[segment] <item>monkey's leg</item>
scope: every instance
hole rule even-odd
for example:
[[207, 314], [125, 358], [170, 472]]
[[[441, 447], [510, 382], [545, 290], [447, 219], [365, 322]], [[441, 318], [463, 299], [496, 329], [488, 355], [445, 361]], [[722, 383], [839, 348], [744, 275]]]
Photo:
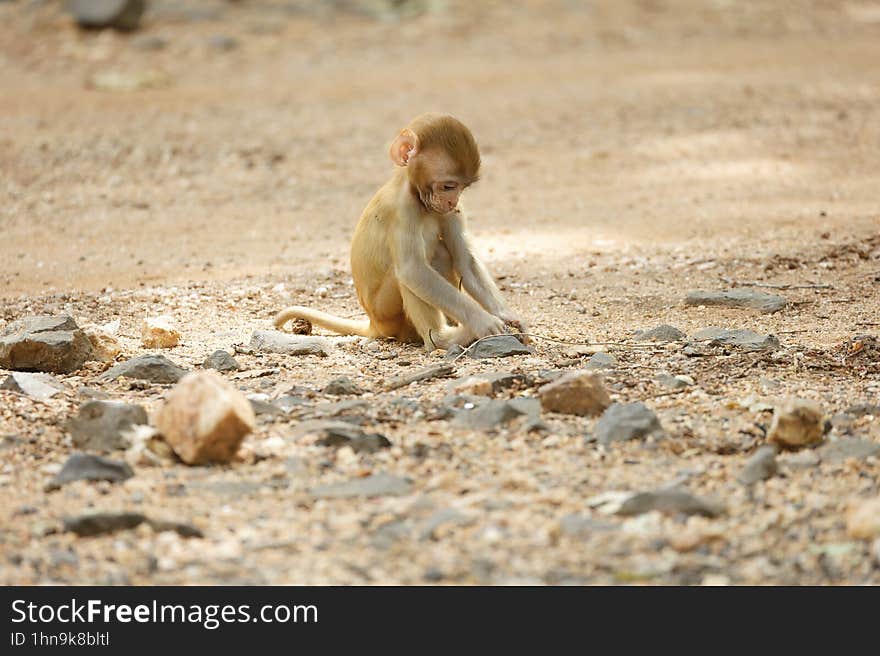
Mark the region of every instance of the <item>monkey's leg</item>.
[[450, 345], [446, 336], [448, 332], [442, 313], [436, 308], [423, 300], [401, 285], [400, 291], [403, 302], [403, 307], [407, 318], [424, 343], [425, 349], [429, 351], [439, 348], [445, 349]]

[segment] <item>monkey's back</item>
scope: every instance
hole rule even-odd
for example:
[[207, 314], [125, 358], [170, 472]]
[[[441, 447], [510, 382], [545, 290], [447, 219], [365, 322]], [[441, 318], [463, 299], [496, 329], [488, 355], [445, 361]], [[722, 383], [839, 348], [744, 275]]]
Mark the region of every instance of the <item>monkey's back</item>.
[[393, 196], [393, 184], [389, 182], [377, 191], [362, 213], [354, 232], [351, 248], [351, 259], [352, 276], [360, 303], [370, 313], [375, 305], [374, 299], [380, 293], [393, 265], [390, 238], [394, 234], [393, 223], [397, 221], [397, 211]]

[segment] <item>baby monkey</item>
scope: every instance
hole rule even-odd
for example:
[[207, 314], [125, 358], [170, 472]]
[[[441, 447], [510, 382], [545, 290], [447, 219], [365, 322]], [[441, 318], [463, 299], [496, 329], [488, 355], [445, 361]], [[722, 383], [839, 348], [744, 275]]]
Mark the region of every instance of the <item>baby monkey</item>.
[[[389, 181], [381, 187], [366, 207], [356, 227], [351, 248], [352, 275], [359, 300], [369, 318], [360, 320], [345, 319], [317, 310], [296, 306], [282, 310], [273, 321], [279, 329], [289, 320], [299, 318], [341, 334], [392, 338], [405, 342], [421, 342], [428, 351], [453, 345], [465, 346], [482, 337], [507, 332], [508, 325], [520, 333], [527, 330], [522, 320], [506, 306], [486, 266], [477, 258], [465, 231], [466, 219], [459, 202], [462, 192], [479, 178], [480, 153], [473, 135], [465, 125], [450, 115], [424, 114], [414, 119], [391, 144], [390, 157], [397, 167]], [[458, 325], [449, 325], [447, 317]]]

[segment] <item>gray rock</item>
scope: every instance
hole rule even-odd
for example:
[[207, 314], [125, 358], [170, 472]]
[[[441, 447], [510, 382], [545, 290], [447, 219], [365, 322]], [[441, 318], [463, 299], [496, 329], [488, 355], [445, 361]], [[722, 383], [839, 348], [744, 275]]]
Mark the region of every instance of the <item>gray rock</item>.
[[335, 417], [357, 413], [361, 413], [367, 410], [370, 405], [366, 400], [356, 399], [348, 399], [343, 401], [333, 402], [325, 402], [317, 404], [314, 408], [315, 412], [320, 415]]
[[843, 412], [856, 418], [868, 415], [872, 415], [880, 418], [880, 405], [869, 403], [860, 403], [849, 407]]
[[663, 435], [664, 431], [655, 413], [641, 402], [624, 404], [615, 403], [606, 410], [597, 422], [594, 429], [595, 436], [599, 443], [608, 444], [613, 442], [653, 436], [659, 437]]
[[65, 531], [72, 532], [81, 537], [89, 537], [112, 533], [122, 530], [129, 530], [135, 528], [148, 519], [143, 513], [123, 512], [114, 513], [92, 513], [64, 519], [63, 523]]
[[880, 454], [880, 443], [877, 443], [856, 438], [845, 438], [833, 442], [829, 442], [823, 446], [818, 450], [822, 461], [833, 464], [839, 463], [850, 458], [854, 458], [858, 460], [862, 460], [870, 456]]
[[517, 355], [528, 355], [534, 353], [534, 348], [523, 344], [520, 340], [511, 335], [496, 335], [475, 343], [467, 351], [468, 357], [475, 359], [505, 357]]
[[266, 401], [260, 398], [248, 397], [248, 400], [256, 416], [268, 416], [272, 417], [277, 416], [282, 416], [286, 413], [283, 409], [272, 403]]
[[584, 365], [586, 369], [590, 369], [592, 370], [613, 368], [617, 366], [617, 359], [611, 355], [603, 352], [599, 352], [592, 355]]
[[138, 27], [146, 6], [146, 0], [67, 0], [66, 9], [76, 20], [79, 25], [86, 28], [105, 28], [110, 27], [126, 31], [133, 30]]
[[320, 446], [337, 447], [348, 446], [356, 452], [372, 453], [391, 446], [391, 442], [383, 435], [376, 433], [367, 433], [349, 423], [341, 421], [316, 421], [311, 423], [308, 432], [317, 433], [321, 435], [315, 443]]
[[203, 363], [203, 367], [213, 369], [222, 372], [232, 372], [241, 370], [240, 365], [231, 354], [223, 350], [217, 350], [208, 356]]
[[166, 38], [158, 35], [144, 34], [131, 39], [130, 46], [134, 49], [144, 51], [157, 51], [164, 50], [168, 45], [170, 41]]
[[687, 335], [679, 329], [667, 324], [664, 324], [657, 327], [647, 330], [635, 332], [635, 338], [642, 341], [671, 342], [682, 341], [686, 339]]
[[845, 413], [836, 413], [828, 420], [832, 428], [843, 433], [851, 433], [856, 420], [855, 416]]
[[8, 376], [0, 387], [0, 389], [10, 390], [40, 401], [45, 402], [66, 388], [62, 383], [49, 374], [39, 373], [15, 372]]
[[275, 399], [272, 403], [274, 405], [286, 413], [290, 413], [294, 409], [310, 405], [309, 402], [306, 398], [289, 395], [285, 395]]
[[314, 487], [310, 491], [315, 498], [343, 498], [389, 496], [398, 496], [407, 494], [411, 491], [412, 485], [410, 479], [383, 472], [364, 478], [360, 478]]
[[619, 525], [613, 522], [603, 520], [595, 519], [587, 515], [573, 514], [569, 514], [562, 518], [560, 522], [560, 529], [562, 534], [572, 537], [585, 537], [597, 533], [610, 531], [618, 529]]
[[437, 530], [444, 526], [465, 526], [473, 523], [475, 519], [466, 515], [455, 509], [451, 508], [443, 509], [437, 511], [428, 518], [421, 527], [419, 533], [420, 540], [428, 540], [437, 539]]
[[360, 395], [365, 391], [348, 378], [343, 376], [330, 381], [323, 389], [323, 393], [331, 395], [335, 395], [339, 396], [344, 395]]
[[448, 360], [456, 358], [466, 350], [458, 344], [452, 344], [447, 350], [443, 358]]
[[472, 409], [461, 409], [455, 413], [453, 423], [458, 426], [475, 430], [488, 430], [500, 427], [520, 417], [525, 416], [537, 419], [540, 415], [541, 405], [538, 399], [521, 397], [509, 400], [505, 399], [489, 400], [481, 403]]
[[311, 336], [293, 335], [276, 331], [258, 330], [253, 333], [249, 347], [255, 351], [266, 353], [277, 353], [287, 355], [316, 355], [324, 357], [329, 354], [326, 343], [323, 339]]
[[780, 346], [778, 339], [772, 335], [762, 335], [749, 330], [729, 330], [717, 328], [706, 328], [694, 334], [692, 338], [702, 341], [707, 341], [714, 345], [720, 345], [733, 346], [748, 351], [777, 350]]
[[120, 482], [132, 477], [134, 474], [131, 468], [125, 462], [113, 460], [90, 454], [82, 453], [74, 453], [67, 460], [61, 470], [51, 481], [47, 486], [47, 490], [55, 490], [68, 483], [79, 480]]
[[57, 373], [68, 373], [78, 369], [92, 356], [92, 346], [88, 338], [71, 317], [66, 315], [55, 316], [41, 315], [24, 318], [7, 326], [0, 337], [0, 368], [23, 371], [37, 371]]
[[174, 531], [183, 537], [204, 537], [199, 529], [188, 524], [159, 520], [151, 520], [142, 513], [126, 512], [117, 513], [92, 513], [64, 519], [64, 530], [75, 534], [81, 537], [89, 537], [108, 534], [123, 530], [133, 529], [144, 523], [149, 524], [155, 532]]
[[698, 497], [684, 490], [677, 488], [669, 488], [651, 492], [641, 492], [630, 497], [623, 502], [617, 512], [618, 515], [627, 516], [636, 516], [655, 510], [665, 514], [674, 515], [678, 514], [691, 515], [700, 515], [708, 517], [717, 517], [725, 512], [724, 505], [717, 501]]
[[82, 386], [77, 389], [77, 395], [80, 399], [91, 400], [105, 400], [110, 398], [110, 395], [104, 391]]
[[785, 454], [781, 456], [779, 461], [788, 469], [806, 469], [818, 466], [821, 462], [821, 458], [813, 451], [809, 450], [805, 450], [797, 453], [789, 454]]
[[208, 46], [219, 51], [230, 51], [238, 48], [239, 44], [238, 40], [227, 35], [217, 34], [218, 35], [213, 35], [208, 38]]
[[762, 446], [752, 455], [746, 463], [738, 478], [741, 483], [748, 486], [773, 477], [778, 472], [778, 465], [776, 461], [776, 448], [772, 446]]
[[153, 530], [157, 532], [172, 531], [185, 538], [200, 538], [204, 537], [202, 531], [196, 527], [190, 524], [171, 521], [162, 520], [146, 519]]
[[489, 372], [487, 373], [477, 373], [473, 375], [459, 377], [449, 382], [446, 388], [450, 391], [454, 391], [463, 381], [470, 379], [486, 380], [491, 386], [491, 390], [493, 394], [513, 388], [519, 388], [521, 389], [531, 387], [535, 382], [534, 378], [529, 374], [516, 372]]
[[491, 383], [493, 393], [497, 393], [514, 387], [521, 388], [526, 388], [534, 385], [534, 378], [528, 374], [511, 372], [492, 372], [483, 374], [477, 374], [477, 377], [487, 380]]
[[673, 376], [667, 373], [662, 373], [657, 375], [654, 379], [658, 384], [669, 389], [674, 390], [684, 389], [690, 386], [691, 383], [681, 377]]
[[120, 377], [124, 377], [158, 383], [169, 384], [176, 383], [187, 373], [187, 369], [180, 367], [162, 355], [154, 354], [149, 354], [129, 359], [114, 366], [100, 376], [98, 380], [107, 381], [114, 380]]
[[389, 549], [398, 541], [408, 538], [412, 529], [411, 522], [404, 520], [392, 520], [381, 525], [373, 534], [371, 540], [373, 546], [379, 549]]
[[89, 401], [80, 406], [78, 415], [68, 421], [67, 427], [77, 448], [102, 452], [128, 448], [130, 445], [123, 433], [131, 429], [133, 425], [148, 423], [147, 414], [143, 407], [118, 401]]
[[735, 290], [714, 292], [710, 291], [693, 291], [688, 293], [685, 300], [685, 304], [691, 306], [718, 306], [754, 309], [766, 313], [773, 313], [784, 309], [788, 303], [784, 297], [746, 289], [733, 289]]

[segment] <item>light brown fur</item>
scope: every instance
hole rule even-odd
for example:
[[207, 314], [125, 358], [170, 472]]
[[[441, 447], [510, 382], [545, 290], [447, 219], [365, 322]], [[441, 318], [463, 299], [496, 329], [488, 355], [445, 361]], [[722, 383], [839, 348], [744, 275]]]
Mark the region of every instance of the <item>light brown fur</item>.
[[[342, 334], [392, 338], [407, 342], [422, 342], [428, 350], [468, 344], [481, 337], [506, 332], [506, 323], [523, 330], [523, 321], [506, 307], [486, 267], [475, 256], [465, 232], [466, 219], [459, 202], [461, 192], [478, 178], [480, 163], [479, 150], [469, 130], [453, 117], [428, 113], [416, 118], [393, 142], [389, 155], [399, 167], [369, 202], [356, 226], [351, 249], [352, 274], [360, 302], [369, 317], [365, 320], [349, 320], [300, 306], [289, 307], [275, 316], [275, 326], [281, 328], [289, 319], [300, 318]], [[448, 325], [446, 317], [457, 322], [457, 326]]]

